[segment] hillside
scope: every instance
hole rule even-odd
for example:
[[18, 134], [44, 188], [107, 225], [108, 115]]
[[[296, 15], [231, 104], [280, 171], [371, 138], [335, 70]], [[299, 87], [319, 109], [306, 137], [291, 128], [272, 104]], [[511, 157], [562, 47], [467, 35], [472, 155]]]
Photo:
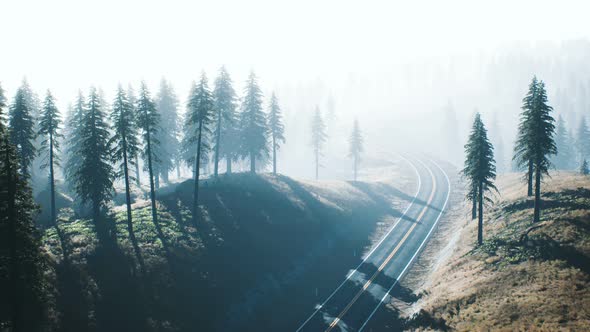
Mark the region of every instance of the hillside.
[[[99, 241], [92, 222], [78, 215], [70, 208], [62, 209], [58, 220], [67, 244], [65, 261], [59, 245], [59, 238], [53, 229], [46, 230], [43, 239], [51, 264], [49, 271], [51, 282], [50, 328], [72, 331], [90, 330], [135, 331], [236, 330], [259, 325], [268, 315], [294, 296], [313, 296], [313, 292], [301, 295], [301, 287], [311, 271], [333, 271], [338, 278], [345, 273], [354, 257], [370, 245], [371, 239], [399, 213], [397, 207], [407, 203], [407, 193], [413, 190], [413, 178], [404, 176], [409, 173], [401, 164], [383, 171], [388, 175], [375, 182], [346, 182], [340, 181], [302, 182], [283, 176], [240, 174], [221, 177], [218, 181], [206, 180], [201, 185], [201, 216], [199, 225], [193, 225], [189, 207], [192, 202], [193, 181], [189, 180], [163, 188], [158, 192], [158, 226], [152, 223], [148, 202], [139, 198], [133, 206], [134, 225], [146, 270], [142, 273], [127, 234], [124, 206], [114, 205], [105, 223], [113, 226], [112, 235]], [[334, 283], [328, 277], [325, 283]]]
[[501, 194], [495, 205], [486, 211], [484, 234], [485, 244], [480, 248], [475, 248], [477, 223], [469, 220], [469, 207], [464, 205], [445, 219], [447, 226], [440, 236], [413, 270], [417, 271], [429, 265], [434, 271], [428, 278], [409, 278], [401, 284], [415, 290], [412, 300], [391, 303], [389, 308], [398, 314], [411, 317], [406, 322], [406, 330], [447, 330], [470, 331], [505, 330], [537, 330], [548, 331], [563, 330], [580, 331], [590, 329], [590, 178], [570, 173], [554, 173], [544, 184], [542, 220], [540, 224], [532, 229], [532, 199], [527, 197], [519, 174], [502, 175], [498, 181]]

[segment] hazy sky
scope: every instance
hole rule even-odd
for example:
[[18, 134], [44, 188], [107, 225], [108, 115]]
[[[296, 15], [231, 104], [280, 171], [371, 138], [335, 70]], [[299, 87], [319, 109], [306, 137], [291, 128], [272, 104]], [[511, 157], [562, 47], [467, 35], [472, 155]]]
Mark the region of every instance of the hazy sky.
[[50, 87], [62, 102], [69, 101], [80, 87], [84, 89], [91, 85], [101, 86], [109, 93], [119, 81], [125, 84], [143, 79], [154, 86], [163, 75], [173, 81], [182, 97], [190, 82], [204, 69], [212, 76], [220, 65], [226, 64], [235, 80], [241, 83], [252, 68], [257, 71], [266, 89], [290, 81], [336, 77], [346, 72], [365, 71], [418, 57], [477, 51], [515, 40], [561, 40], [588, 37], [590, 33], [588, 1], [448, 1], [331, 1], [309, 0], [285, 1], [193, 1], [105, 0], [99, 1], [67, 0], [1, 0], [1, 17], [0, 21], [1, 41], [0, 81], [10, 96], [25, 75], [35, 90], [41, 93]]

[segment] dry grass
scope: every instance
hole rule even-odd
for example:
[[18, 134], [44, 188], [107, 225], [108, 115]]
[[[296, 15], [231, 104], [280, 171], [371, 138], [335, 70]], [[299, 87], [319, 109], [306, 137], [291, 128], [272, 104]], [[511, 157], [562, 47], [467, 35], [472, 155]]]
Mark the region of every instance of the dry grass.
[[463, 206], [463, 219], [456, 222], [461, 228], [459, 238], [455, 243], [452, 254], [439, 260], [429, 280], [425, 281], [417, 292], [425, 295], [413, 306], [412, 311], [422, 313], [410, 325], [412, 330], [429, 330], [427, 321], [443, 321], [447, 328], [460, 331], [590, 331], [590, 199], [590, 178], [570, 173], [554, 173], [543, 185], [545, 207], [542, 213], [541, 227], [530, 232], [528, 241], [519, 242], [522, 233], [531, 226], [532, 215], [531, 200], [527, 199], [524, 185], [517, 174], [503, 175], [498, 180], [500, 194], [495, 205], [487, 209], [484, 231], [486, 241], [482, 247], [474, 249], [476, 234], [476, 222], [468, 221], [469, 207]]

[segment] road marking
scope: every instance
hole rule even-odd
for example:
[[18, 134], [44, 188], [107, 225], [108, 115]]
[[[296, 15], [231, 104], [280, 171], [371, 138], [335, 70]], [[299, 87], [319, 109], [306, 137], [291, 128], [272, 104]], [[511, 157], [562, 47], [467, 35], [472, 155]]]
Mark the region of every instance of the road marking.
[[434, 198], [436, 191], [436, 183], [434, 175], [430, 169], [426, 165], [421, 162], [426, 168], [429, 172], [431, 176], [432, 182], [432, 190], [427, 202], [416, 220], [409, 229], [401, 240], [396, 246], [386, 259], [382, 263], [377, 270], [373, 275], [363, 286], [338, 316], [337, 318], [332, 321], [332, 322], [326, 330], [326, 332], [331, 331], [365, 291], [372, 283], [376, 277], [377, 277], [398, 251], [413, 231], [428, 209]]
[[301, 325], [295, 332], [299, 332], [324, 306], [341, 288], [358, 270], [374, 252], [392, 232], [406, 214], [413, 204], [417, 198], [420, 192], [422, 185], [421, 177], [417, 169], [413, 163], [404, 157], [400, 155], [403, 160], [410, 164], [410, 165], [414, 170], [418, 178], [418, 187], [415, 195], [410, 203], [394, 225], [390, 229], [372, 249], [363, 259], [359, 265], [350, 273], [348, 273], [345, 279], [331, 294]]
[[421, 244], [397, 278], [393, 285], [391, 286], [382, 298], [358, 331], [361, 332], [365, 328], [367, 324], [373, 316], [389, 294], [399, 281], [409, 267], [428, 239], [433, 231], [444, 211], [448, 202], [451, 190], [451, 186], [450, 181], [446, 173], [437, 163], [432, 160], [430, 160], [444, 175], [448, 184], [448, 190], [444, 205], [429, 232]]

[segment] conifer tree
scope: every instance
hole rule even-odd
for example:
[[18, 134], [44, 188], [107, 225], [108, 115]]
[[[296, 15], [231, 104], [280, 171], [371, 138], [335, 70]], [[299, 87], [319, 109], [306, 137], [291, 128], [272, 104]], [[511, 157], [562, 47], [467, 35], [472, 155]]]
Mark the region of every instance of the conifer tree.
[[575, 158], [574, 153], [572, 148], [573, 144], [572, 140], [567, 129], [564, 121], [561, 115], [558, 117], [556, 129], [555, 142], [557, 150], [557, 154], [552, 158], [552, 162], [557, 169], [566, 170], [570, 170], [574, 168], [575, 162]]
[[590, 172], [589, 166], [588, 163], [586, 159], [584, 159], [581, 164], [580, 169], [580, 174], [584, 175], [588, 175]]
[[513, 160], [516, 162], [517, 167], [522, 168], [527, 168], [525, 179], [527, 183], [527, 196], [533, 196], [533, 175], [534, 171], [533, 166], [533, 161], [529, 147], [535, 142], [531, 142], [533, 128], [532, 121], [535, 104], [537, 99], [538, 81], [535, 75], [529, 85], [529, 89], [523, 101], [522, 111], [520, 117], [520, 122], [518, 128], [518, 133], [515, 147]]
[[140, 249], [135, 235], [133, 226], [131, 205], [130, 182], [132, 178], [129, 173], [129, 167], [134, 165], [136, 157], [139, 151], [139, 146], [136, 121], [133, 107], [132, 107], [123, 88], [119, 85], [116, 95], [112, 105], [112, 110], [110, 116], [113, 126], [113, 135], [109, 143], [112, 148], [111, 152], [112, 160], [115, 164], [119, 164], [119, 168], [115, 174], [116, 178], [123, 178], [125, 186], [125, 191], [127, 215], [127, 228], [128, 234], [136, 255], [142, 273], [145, 272], [144, 264]]
[[576, 142], [578, 153], [578, 158], [580, 165], [584, 159], [590, 158], [590, 130], [587, 125], [585, 117], [582, 117], [579, 125], [577, 133]]
[[256, 75], [252, 71], [246, 84], [245, 93], [242, 102], [242, 108], [240, 116], [240, 125], [242, 148], [242, 156], [250, 159], [250, 172], [256, 173], [256, 159], [264, 157], [268, 155], [267, 129], [266, 116], [262, 108], [262, 93], [258, 85]]
[[178, 164], [180, 149], [180, 143], [178, 139], [179, 132], [178, 100], [171, 84], [163, 78], [160, 84], [160, 89], [157, 98], [157, 107], [161, 119], [160, 124], [161, 130], [159, 130], [155, 139], [161, 143], [155, 146], [155, 154], [159, 157], [159, 161], [156, 165], [156, 179], [162, 178], [163, 182], [169, 183], [169, 173], [173, 171]]
[[530, 101], [525, 96], [525, 106], [528, 102], [528, 108], [523, 107], [523, 112], [521, 115], [521, 124], [515, 152], [515, 158], [522, 164], [524, 160], [528, 160], [528, 164], [531, 165], [534, 173], [534, 187], [535, 191], [534, 206], [534, 215], [533, 222], [537, 222], [540, 220], [541, 198], [540, 194], [541, 188], [541, 180], [543, 175], [547, 174], [551, 165], [550, 156], [558, 153], [554, 139], [555, 131], [554, 119], [550, 114], [553, 109], [547, 102], [547, 96], [544, 81], [536, 81], [536, 77], [530, 85], [534, 85], [529, 88]]
[[236, 98], [236, 94], [232, 85], [232, 81], [226, 69], [222, 66], [216, 79], [213, 94], [215, 113], [214, 119], [215, 123], [215, 127], [214, 134], [215, 138], [214, 145], [214, 176], [218, 177], [218, 167], [220, 158], [225, 158], [227, 163], [226, 172], [231, 174], [231, 163], [236, 157], [239, 151], [238, 139], [236, 106], [235, 102]]
[[159, 143], [156, 139], [159, 128], [160, 118], [155, 105], [151, 98], [150, 93], [145, 82], [141, 82], [139, 97], [137, 104], [138, 125], [141, 129], [143, 134], [144, 149], [142, 153], [144, 161], [147, 165], [150, 187], [150, 194], [152, 214], [152, 220], [154, 224], [157, 224], [157, 216], [156, 199], [154, 177], [154, 169], [153, 164], [158, 161], [158, 157], [155, 153], [155, 146], [159, 144]]
[[353, 178], [355, 182], [357, 180], [358, 166], [361, 159], [361, 155], [364, 150], [364, 139], [357, 119], [354, 120], [353, 129], [351, 135], [349, 139], [349, 155], [353, 160]]
[[205, 73], [203, 71], [199, 84], [195, 86], [191, 94], [188, 104], [188, 113], [186, 118], [187, 126], [195, 131], [189, 133], [188, 141], [192, 143], [196, 142], [196, 148], [194, 160], [194, 182], [193, 205], [193, 222], [196, 227], [198, 219], [198, 204], [200, 165], [201, 160], [208, 151], [209, 146], [204, 140], [209, 130], [209, 126], [214, 110], [214, 105], [213, 98], [209, 90]]
[[59, 139], [63, 137], [59, 131], [60, 129], [61, 119], [59, 111], [55, 104], [55, 100], [50, 91], [47, 91], [39, 124], [39, 130], [37, 134], [41, 137], [43, 137], [41, 148], [41, 152], [46, 152], [44, 168], [49, 168], [49, 181], [51, 201], [51, 224], [55, 226], [57, 213], [56, 209], [55, 198], [55, 177], [54, 166], [59, 166], [59, 161], [60, 144]]
[[79, 152], [82, 135], [82, 126], [85, 115], [85, 99], [81, 91], [79, 91], [76, 101], [72, 106], [66, 120], [65, 131], [65, 150], [64, 148], [65, 161], [63, 169], [65, 180], [69, 191], [75, 192], [75, 183], [74, 170], [77, 170], [81, 161]]
[[282, 115], [280, 107], [278, 101], [274, 92], [273, 92], [269, 103], [268, 122], [269, 129], [271, 138], [272, 154], [273, 170], [273, 174], [277, 175], [277, 151], [280, 147], [281, 143], [285, 143], [284, 130], [284, 126], [282, 122]]
[[31, 175], [31, 165], [36, 156], [37, 152], [34, 145], [34, 141], [36, 137], [35, 128], [35, 121], [29, 95], [27, 91], [27, 86], [25, 82], [17, 91], [14, 101], [10, 108], [9, 116], [10, 140], [16, 149], [20, 166], [20, 174], [25, 179], [29, 179]]
[[113, 191], [113, 178], [114, 172], [110, 162], [111, 158], [109, 144], [109, 131], [108, 124], [105, 122], [106, 114], [102, 104], [100, 96], [95, 88], [91, 88], [84, 111], [79, 131], [78, 141], [74, 157], [80, 160], [74, 163], [75, 168], [72, 171], [75, 192], [79, 196], [83, 203], [91, 203], [94, 221], [100, 236], [106, 235], [107, 226], [99, 222], [100, 213], [102, 208], [109, 202]]
[[314, 154], [315, 162], [315, 175], [316, 181], [319, 177], [320, 157], [322, 154], [323, 149], [326, 139], [327, 139], [326, 128], [319, 109], [316, 105], [316, 108], [314, 114], [311, 125], [311, 142]]
[[[137, 112], [137, 100], [133, 87], [129, 84], [127, 91], [127, 98], [131, 107], [132, 107], [136, 120], [139, 116]], [[140, 175], [139, 156], [139, 152], [135, 157], [135, 180], [137, 187], [141, 186]]]
[[492, 189], [497, 191], [494, 182], [496, 175], [496, 170], [493, 152], [493, 147], [487, 136], [487, 131], [482, 121], [479, 113], [477, 113], [474, 122], [467, 144], [465, 146], [465, 154], [466, 156], [464, 169], [462, 171], [463, 176], [466, 177], [473, 192], [470, 192], [466, 198], [473, 199], [472, 195], [476, 193], [476, 200], [478, 204], [478, 245], [481, 245], [483, 241], [483, 207], [484, 201], [492, 201], [486, 194]]

